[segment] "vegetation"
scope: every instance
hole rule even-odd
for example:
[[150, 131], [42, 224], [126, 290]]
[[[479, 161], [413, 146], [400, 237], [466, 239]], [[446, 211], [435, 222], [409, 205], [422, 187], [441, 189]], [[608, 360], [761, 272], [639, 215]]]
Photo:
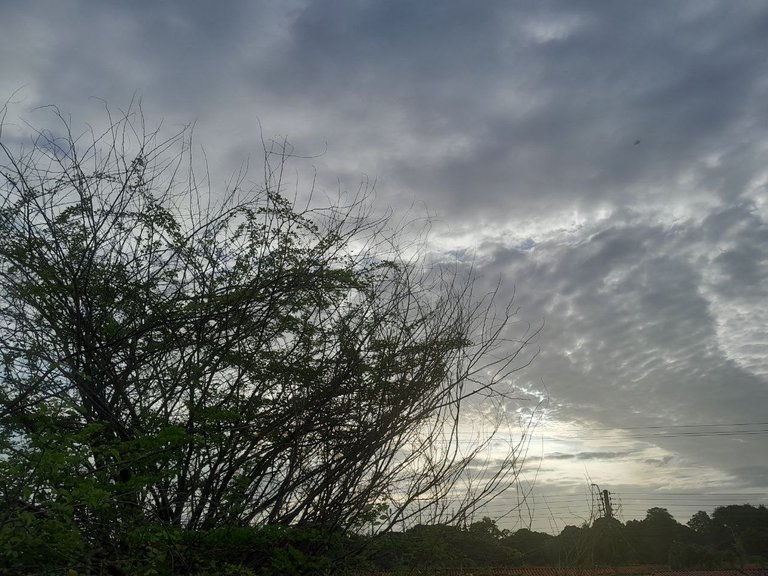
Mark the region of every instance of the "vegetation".
[[499, 529], [490, 517], [471, 524], [464, 529], [450, 526], [419, 526], [405, 532], [391, 534], [379, 539], [371, 546], [368, 558], [370, 565], [381, 570], [440, 568], [466, 568], [525, 565], [584, 567], [649, 564], [667, 565], [674, 569], [687, 568], [693, 569], [740, 568], [747, 564], [767, 565], [768, 561], [768, 510], [763, 506], [731, 505], [715, 509], [711, 516], [702, 511], [697, 513], [686, 526], [679, 523], [664, 508], [650, 508], [643, 520], [631, 520], [624, 524], [615, 519], [599, 518], [592, 523], [581, 527], [567, 526], [556, 536], [523, 528], [514, 532]]
[[[359, 552], [363, 537], [418, 522], [453, 524], [514, 482], [524, 454], [525, 430], [505, 453], [488, 453], [495, 433], [520, 423], [508, 421], [512, 374], [531, 360], [528, 348], [535, 331], [510, 340], [511, 303], [498, 303], [494, 293], [477, 294], [472, 275], [401, 249], [388, 219], [373, 217], [363, 189], [352, 199], [319, 209], [285, 197], [284, 171], [291, 154], [286, 145], [266, 145], [264, 185], [250, 188], [243, 173], [224, 191], [200, 190], [187, 131], [166, 139], [145, 129], [142, 118], [129, 112], [102, 131], [77, 136], [63, 119], [53, 131], [36, 131], [31, 146], [15, 148], [0, 142], [6, 161], [0, 169], [0, 563], [1, 573], [164, 574], [319, 572], [338, 568]], [[486, 427], [474, 445], [459, 438], [460, 426], [473, 398], [483, 398]]]

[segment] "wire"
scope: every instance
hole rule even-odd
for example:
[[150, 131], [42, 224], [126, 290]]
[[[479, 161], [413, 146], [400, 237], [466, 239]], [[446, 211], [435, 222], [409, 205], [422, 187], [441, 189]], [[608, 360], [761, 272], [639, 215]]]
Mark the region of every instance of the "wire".
[[[639, 426], [633, 427], [627, 427], [587, 428], [594, 431], [609, 430], [632, 430], [655, 429], [683, 428], [702, 427], [725, 427], [764, 426], [768, 426], [768, 422], [739, 422], [735, 423], [707, 424], [682, 424], [660, 425]], [[560, 429], [563, 431], [580, 431], [585, 429], [585, 427], [580, 428], [568, 428]]]
[[736, 436], [762, 435], [768, 433], [768, 429], [759, 429], [761, 430], [739, 431], [714, 431], [708, 432], [704, 431], [690, 432], [684, 432], [665, 434], [621, 435], [609, 436], [578, 436], [577, 439], [586, 440], [596, 440], [617, 439], [621, 440], [632, 439], [665, 438], [690, 437]]
[[[664, 493], [657, 493], [664, 496], [699, 496], [726, 497], [731, 496], [735, 497], [750, 496], [768, 496], [768, 492], [662, 492]], [[626, 495], [632, 495], [643, 496], [647, 494], [657, 494], [652, 492], [621, 492], [622, 497]]]
[[[718, 428], [730, 427], [737, 428], [760, 426], [768, 426], [768, 422], [742, 422], [738, 423], [708, 424], [685, 424], [661, 426], [657, 425], [630, 427], [554, 429], [554, 435], [544, 436], [543, 439], [552, 441], [569, 440], [622, 440], [664, 438], [693, 437], [738, 436], [763, 435], [768, 433], [768, 428], [762, 428], [754, 430], [723, 430]], [[696, 430], [664, 433], [666, 432], [656, 433], [657, 432], [604, 435], [589, 435], [590, 432], [607, 431], [629, 431], [652, 430], [684, 429], [687, 428], [707, 428], [712, 430]], [[472, 440], [457, 440], [458, 444], [476, 444], [485, 440], [479, 438]], [[556, 434], [565, 433], [570, 431], [583, 433], [570, 435], [566, 439]], [[496, 438], [490, 440], [489, 445], [495, 442], [503, 442], [499, 434]], [[587, 435], [582, 435], [586, 431]]]

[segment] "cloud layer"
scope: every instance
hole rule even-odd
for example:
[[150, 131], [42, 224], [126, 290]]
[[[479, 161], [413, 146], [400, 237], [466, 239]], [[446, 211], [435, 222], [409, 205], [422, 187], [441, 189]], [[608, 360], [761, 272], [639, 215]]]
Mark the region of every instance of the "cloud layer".
[[[249, 155], [259, 156], [260, 135], [287, 135], [301, 153], [323, 153], [298, 169], [317, 168], [321, 189], [354, 188], [363, 175], [377, 178], [377, 203], [405, 210], [414, 205], [432, 215], [434, 248], [471, 260], [482, 282], [503, 278], [508, 295], [514, 284], [523, 322], [545, 323], [536, 364], [520, 375], [520, 387], [546, 389], [550, 406], [540, 430], [545, 439], [538, 483], [546, 493], [548, 481], [579, 492], [586, 473], [605, 484], [654, 490], [676, 485], [692, 491], [767, 490], [765, 428], [733, 425], [768, 421], [768, 170], [764, 164], [768, 147], [768, 7], [761, 1], [694, 0], [608, 3], [588, 0], [466, 2], [348, 1], [232, 2], [219, 6], [203, 2], [90, 3], [82, 0], [30, 3], [13, 0], [0, 7], [1, 97], [13, 100], [5, 137], [24, 133], [18, 115], [35, 122], [37, 105], [56, 104], [76, 122], [96, 121], [103, 109], [95, 96], [118, 108], [140, 94], [149, 122], [163, 119], [169, 127], [197, 121], [197, 136], [221, 181]], [[741, 434], [699, 435], [715, 431]]]

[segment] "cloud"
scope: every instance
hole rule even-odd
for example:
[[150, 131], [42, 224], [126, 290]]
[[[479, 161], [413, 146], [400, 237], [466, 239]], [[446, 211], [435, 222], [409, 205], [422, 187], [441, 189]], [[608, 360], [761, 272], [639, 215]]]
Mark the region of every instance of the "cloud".
[[661, 458], [653, 458], [645, 459], [643, 462], [650, 465], [660, 467], [667, 465], [674, 460], [674, 456], [668, 455]]
[[625, 452], [581, 452], [576, 454], [576, 458], [579, 460], [600, 460], [621, 459], [625, 458], [631, 454], [631, 452]]
[[[694, 437], [673, 434], [637, 439], [636, 427], [764, 421], [768, 399], [768, 221], [765, 118], [768, 114], [767, 6], [758, 2], [701, 1], [612, 3], [562, 0], [416, 3], [404, 1], [232, 2], [216, 7], [204, 2], [100, 4], [71, 0], [30, 4], [15, 0], [2, 6], [0, 51], [9, 54], [0, 83], [4, 98], [20, 88], [12, 112], [35, 121], [34, 106], [55, 103], [78, 124], [103, 120], [101, 97], [118, 109], [139, 94], [150, 126], [162, 119], [169, 130], [192, 121], [212, 169], [214, 191], [245, 158], [260, 158], [261, 137], [287, 135], [301, 153], [322, 155], [294, 165], [301, 190], [317, 170], [318, 197], [356, 187], [364, 175], [377, 179], [377, 205], [430, 214], [433, 249], [473, 267], [483, 288], [503, 279], [501, 298], [514, 294], [520, 312], [508, 335], [545, 321], [534, 366], [516, 375], [513, 385], [548, 394], [550, 419], [570, 423], [585, 440], [545, 455], [556, 464], [579, 464], [574, 476], [548, 479], [569, 486], [582, 482], [584, 465], [598, 470], [602, 458], [634, 475], [637, 483], [656, 481], [653, 473], [670, 471], [670, 480], [767, 486], [752, 462], [768, 459], [768, 448], [762, 434]], [[640, 443], [661, 451], [632, 458], [625, 448]], [[25, 125], [9, 114], [5, 136], [21, 134]]]
[[556, 453], [558, 452], [550, 454], [546, 457], [549, 459], [556, 460], [568, 460], [573, 459], [575, 458], [575, 454], [565, 453]]
[[622, 459], [632, 454], [632, 452], [626, 451], [620, 452], [587, 452], [565, 453], [554, 453], [546, 455], [545, 459], [564, 460], [568, 460], [572, 459], [579, 460], [601, 460]]

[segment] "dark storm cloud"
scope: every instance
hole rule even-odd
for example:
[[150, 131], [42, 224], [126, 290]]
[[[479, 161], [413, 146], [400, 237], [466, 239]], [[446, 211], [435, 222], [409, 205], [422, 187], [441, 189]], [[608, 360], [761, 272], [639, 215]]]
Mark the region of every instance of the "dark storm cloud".
[[[531, 5], [511, 2], [479, 10], [464, 3], [444, 3], [437, 9], [426, 4], [373, 2], [338, 11], [316, 3], [297, 17], [293, 46], [274, 67], [278, 89], [305, 104], [348, 106], [361, 114], [355, 127], [391, 158], [388, 178], [429, 198], [430, 204], [452, 214], [459, 210], [493, 218], [507, 210], [555, 209], [601, 202], [627, 204], [634, 185], [668, 186], [710, 154], [729, 154], [755, 139], [765, 88], [765, 14], [755, 4], [738, 12], [721, 4], [709, 10], [690, 4], [623, 4], [611, 7], [596, 3]], [[711, 169], [707, 180], [723, 194], [738, 194], [744, 184], [744, 170]], [[409, 130], [401, 139], [421, 141], [422, 147], [398, 146], [397, 128]], [[281, 66], [292, 70], [294, 65], [301, 73], [290, 76], [276, 74]], [[435, 156], [433, 143], [446, 152]]]
[[[54, 103], [80, 123], [103, 115], [98, 96], [118, 109], [139, 94], [150, 126], [163, 118], [169, 127], [197, 121], [197, 136], [219, 181], [261, 146], [260, 136], [288, 135], [300, 153], [326, 152], [296, 170], [317, 168], [320, 192], [356, 187], [363, 173], [378, 178], [377, 203], [399, 211], [415, 204], [434, 217], [435, 250], [473, 268], [490, 287], [501, 277], [506, 295], [515, 287], [522, 325], [546, 322], [536, 363], [517, 377], [520, 387], [546, 389], [551, 417], [593, 428], [615, 427], [614, 436], [633, 436], [625, 427], [764, 421], [768, 399], [768, 221], [766, 153], [768, 149], [768, 6], [762, 1], [599, 2], [590, 0], [465, 2], [350, 1], [98, 3], [74, 0], [28, 3], [14, 0], [0, 7], [0, 46], [3, 56], [0, 92], [5, 100], [17, 89], [15, 110], [24, 114], [36, 105]], [[670, 454], [626, 456], [628, 462], [681, 471], [678, 477], [697, 482], [696, 466], [713, 468], [743, 485], [765, 486], [765, 472], [751, 463], [768, 459], [763, 435], [629, 439], [662, 447]], [[619, 438], [616, 447], [586, 447], [543, 456], [565, 466], [625, 457]], [[24, 126], [9, 117], [4, 137], [17, 138]], [[556, 482], [572, 486], [582, 480], [562, 477]]]
[[[668, 187], [708, 155], [732, 155], [748, 168], [758, 161], [749, 145], [763, 134], [756, 132], [766, 100], [766, 9], [759, 4], [688, 3], [518, 2], [488, 2], [480, 8], [468, 2], [416, 3], [401, 1], [285, 3], [282, 10], [269, 3], [228, 2], [226, 10], [203, 2], [117, 5], [58, 3], [31, 9], [17, 2], [8, 9], [12, 22], [37, 23], [41, 34], [35, 70], [39, 97], [72, 101], [91, 94], [122, 102], [138, 88], [153, 107], [185, 121], [237, 114], [243, 124], [253, 127], [256, 116], [264, 117], [270, 129], [294, 135], [311, 149], [330, 139], [337, 156], [327, 162], [355, 182], [360, 168], [354, 160], [343, 161], [347, 149], [365, 157], [376, 156], [376, 173], [391, 185], [381, 194], [424, 201], [442, 217], [456, 222], [456, 216], [495, 220], [523, 217], [535, 211], [631, 204], [640, 186]], [[739, 195], [750, 171], [728, 164], [710, 168], [705, 182], [722, 194]], [[253, 110], [243, 110], [240, 98], [248, 98]], [[287, 125], [273, 127], [272, 115]]]

